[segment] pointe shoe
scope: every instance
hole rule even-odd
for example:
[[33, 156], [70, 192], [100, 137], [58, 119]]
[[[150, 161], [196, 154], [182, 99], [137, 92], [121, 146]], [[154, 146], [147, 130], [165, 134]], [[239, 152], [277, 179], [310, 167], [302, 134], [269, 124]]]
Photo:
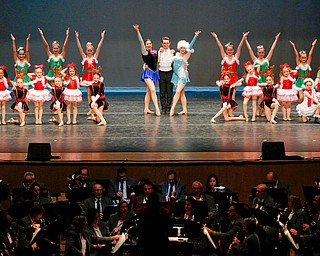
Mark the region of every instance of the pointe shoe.
[[143, 112], [145, 113], [143, 114], [153, 114], [156, 113], [150, 110], [148, 110]]
[[105, 121], [102, 121], [96, 125], [100, 126], [104, 126], [108, 123]]
[[61, 121], [58, 126], [60, 127], [64, 125], [63, 121], [62, 123]]
[[21, 121], [20, 127], [26, 126], [25, 125], [25, 121], [23, 121], [22, 123]]
[[210, 121], [212, 123], [216, 123], [216, 121], [213, 117]]

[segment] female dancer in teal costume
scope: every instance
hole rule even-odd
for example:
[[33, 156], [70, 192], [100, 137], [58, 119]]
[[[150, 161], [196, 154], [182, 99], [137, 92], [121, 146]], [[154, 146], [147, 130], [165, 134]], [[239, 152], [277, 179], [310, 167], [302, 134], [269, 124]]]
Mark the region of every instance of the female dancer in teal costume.
[[144, 113], [147, 114], [154, 114], [149, 108], [150, 96], [154, 104], [157, 116], [160, 116], [161, 114], [158, 104], [156, 92], [155, 85], [160, 79], [159, 74], [157, 68], [158, 56], [156, 50], [152, 50], [152, 42], [149, 38], [144, 41], [139, 30], [139, 25], [137, 24], [132, 27], [136, 30], [140, 44], [142, 56], [144, 63], [144, 67], [143, 65], [144, 70], [141, 77], [141, 81], [144, 81], [147, 87], [146, 88], [145, 102]]
[[64, 59], [66, 54], [66, 48], [68, 43], [69, 35], [69, 27], [66, 31], [66, 35], [61, 54], [59, 53], [60, 49], [60, 45], [57, 41], [53, 41], [52, 44], [52, 51], [51, 53], [49, 45], [47, 42], [44, 35], [43, 31], [39, 28], [38, 29], [40, 34], [43, 42], [45, 46], [46, 52], [48, 57], [49, 69], [46, 76], [47, 80], [51, 82], [53, 87], [54, 81], [53, 83], [56, 74], [60, 74], [60, 73], [63, 68]]
[[[275, 37], [275, 39], [273, 43], [267, 56], [265, 58], [265, 50], [263, 45], [261, 45], [257, 46], [257, 51], [258, 57], [255, 56], [247, 38], [245, 39], [248, 50], [254, 66], [260, 66], [258, 85], [259, 86], [265, 86], [267, 85], [266, 80], [266, 73], [268, 72], [269, 68], [269, 63], [271, 59], [278, 40], [280, 35], [280, 33], [278, 33]], [[258, 102], [258, 107], [257, 116], [261, 116], [264, 109], [260, 107], [261, 102], [262, 103], [263, 99], [263, 95], [259, 97]]]
[[27, 87], [30, 83], [31, 85], [31, 79], [27, 75], [29, 72], [31, 64], [29, 63], [30, 59], [30, 54], [29, 50], [30, 46], [29, 47], [30, 34], [28, 34], [28, 36], [26, 40], [26, 50], [22, 47], [16, 48], [16, 44], [14, 35], [12, 33], [11, 35], [13, 51], [13, 56], [15, 64], [14, 66], [15, 68], [15, 77], [13, 81], [14, 83], [16, 82], [16, 78], [17, 76], [22, 78], [24, 82], [24, 86]]
[[177, 45], [178, 52], [176, 54], [174, 58], [173, 65], [173, 73], [171, 81], [174, 85], [176, 89], [176, 91], [173, 99], [173, 103], [170, 112], [170, 116], [174, 116], [174, 110], [177, 104], [179, 99], [181, 98], [181, 102], [183, 110], [177, 114], [182, 115], [187, 114], [187, 101], [184, 89], [187, 83], [190, 82], [189, 75], [187, 68], [188, 64], [188, 60], [191, 56], [194, 51], [193, 46], [197, 38], [201, 31], [196, 31], [194, 36], [190, 44], [184, 40], [179, 41]]
[[302, 102], [304, 98], [304, 94], [302, 88], [303, 83], [304, 85], [304, 79], [310, 77], [311, 77], [311, 69], [310, 65], [311, 65], [312, 56], [317, 39], [315, 39], [312, 43], [312, 45], [308, 56], [305, 50], [301, 50], [299, 53], [297, 50], [294, 42], [290, 41], [289, 41], [293, 48], [296, 58], [296, 69], [298, 72], [298, 76], [296, 80], [295, 86], [297, 87], [299, 95], [299, 103], [301, 103]]

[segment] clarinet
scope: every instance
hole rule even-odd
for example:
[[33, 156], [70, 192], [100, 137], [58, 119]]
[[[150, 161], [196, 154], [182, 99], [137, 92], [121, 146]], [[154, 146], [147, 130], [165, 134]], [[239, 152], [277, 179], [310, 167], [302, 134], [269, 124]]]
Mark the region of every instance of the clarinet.
[[[229, 256], [235, 244], [235, 243], [233, 240], [229, 245], [227, 253], [227, 256]], [[239, 232], [237, 232], [235, 236], [235, 238], [238, 238]]]
[[303, 211], [305, 214], [305, 223], [309, 225], [310, 226], [309, 230], [309, 234], [315, 234], [317, 233], [316, 222], [315, 218], [313, 214], [312, 215], [310, 211], [310, 207], [308, 203], [309, 202], [305, 202], [304, 204]]

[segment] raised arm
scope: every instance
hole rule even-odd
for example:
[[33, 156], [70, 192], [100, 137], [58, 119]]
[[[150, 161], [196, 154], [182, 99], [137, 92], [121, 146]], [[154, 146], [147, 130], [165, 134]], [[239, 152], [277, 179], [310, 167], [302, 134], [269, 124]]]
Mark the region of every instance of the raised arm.
[[138, 24], [134, 24], [136, 25], [133, 25], [133, 28], [136, 30], [139, 42], [140, 42], [141, 49], [141, 53], [144, 55], [148, 55], [148, 53], [145, 46], [144, 42], [139, 29], [139, 25]]
[[225, 53], [224, 48], [221, 43], [216, 33], [215, 32], [211, 32], [211, 34], [215, 39], [220, 50], [221, 57], [224, 58], [226, 54]]
[[280, 35], [280, 33], [278, 33], [275, 37], [275, 39], [273, 43], [267, 56], [266, 57], [267, 60], [270, 61], [274, 52], [274, 50], [275, 48]]
[[26, 39], [26, 49], [25, 51], [26, 59], [29, 63], [30, 59], [30, 35], [29, 33]]
[[249, 54], [253, 62], [258, 58], [254, 55], [254, 54], [250, 44], [247, 38], [245, 40], [247, 48], [248, 48]]
[[249, 32], [245, 32], [245, 34], [244, 32], [241, 40], [239, 44], [236, 52], [235, 57], [239, 59], [240, 57], [242, 47], [244, 42], [246, 38], [249, 34]]
[[105, 37], [105, 29], [102, 33], [101, 31], [101, 38], [99, 42], [95, 53], [95, 56], [98, 60], [98, 58], [101, 48], [103, 42]]
[[296, 58], [296, 65], [299, 65], [300, 64], [299, 55], [299, 54], [297, 50], [294, 42], [290, 41], [289, 41], [293, 48]]
[[13, 34], [12, 33], [10, 34], [12, 41], [12, 46], [13, 54], [14, 62], [16, 62], [18, 60], [17, 53], [15, 38]]
[[85, 58], [86, 56], [82, 48], [79, 37], [79, 32], [77, 31], [75, 31], [76, 41], [79, 52], [83, 60]]
[[45, 47], [47, 56], [50, 57], [52, 54], [50, 50], [49, 44], [47, 42], [44, 35], [43, 31], [39, 28], [38, 29], [38, 30], [42, 39], [43, 43]]
[[194, 52], [193, 47], [194, 44], [197, 38], [201, 32], [202, 31], [195, 31], [195, 33], [193, 34], [195, 34], [192, 40], [189, 45], [189, 49], [186, 49], [189, 51], [184, 55], [184, 59], [187, 60], [188, 60], [193, 52]]
[[70, 30], [69, 26], [66, 31], [66, 35], [64, 43], [62, 49], [61, 56], [64, 58], [66, 54], [66, 50], [69, 38]]
[[312, 45], [308, 55], [308, 58], [307, 63], [310, 65], [311, 64], [312, 56], [314, 49], [315, 46], [317, 42], [317, 39], [315, 39], [312, 43]]

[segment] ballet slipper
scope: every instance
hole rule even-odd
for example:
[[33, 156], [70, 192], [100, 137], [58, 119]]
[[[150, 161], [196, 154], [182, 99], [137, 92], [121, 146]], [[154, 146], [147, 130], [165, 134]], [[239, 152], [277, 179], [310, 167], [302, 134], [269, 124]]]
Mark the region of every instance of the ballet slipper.
[[67, 125], [70, 125], [71, 123], [71, 121], [67, 121]]
[[170, 116], [174, 116], [174, 110], [172, 110], [174, 109], [170, 110], [170, 115], [169, 113]]
[[104, 126], [108, 123], [105, 121], [102, 121], [96, 125], [100, 126]]
[[276, 124], [278, 123], [274, 120], [270, 120], [270, 123], [272, 124]]
[[55, 117], [51, 117], [49, 120], [49, 122], [56, 122], [57, 121]]
[[72, 124], [75, 124], [73, 125], [77, 124], [77, 121], [73, 121]]
[[20, 127], [26, 126], [25, 125], [25, 121], [23, 121], [22, 123], [21, 121]]
[[177, 114], [179, 115], [186, 115], [187, 113], [187, 111], [182, 111]]
[[157, 116], [161, 116], [161, 114], [160, 110], [157, 110], [155, 114]]
[[251, 121], [254, 122], [257, 120], [254, 118], [252, 118]]
[[216, 121], [213, 117], [210, 121], [212, 123], [216, 123]]
[[64, 125], [63, 121], [61, 122], [60, 122], [58, 126], [60, 127]]
[[145, 113], [143, 114], [153, 114], [156, 113], [150, 110], [148, 110], [143, 112]]
[[91, 110], [85, 114], [87, 115], [88, 116], [92, 115]]
[[287, 121], [288, 119], [287, 118], [283, 118], [283, 121]]
[[293, 120], [289, 117], [286, 119], [289, 121]]
[[249, 118], [247, 117], [245, 117], [245, 121], [248, 122], [249, 122]]

